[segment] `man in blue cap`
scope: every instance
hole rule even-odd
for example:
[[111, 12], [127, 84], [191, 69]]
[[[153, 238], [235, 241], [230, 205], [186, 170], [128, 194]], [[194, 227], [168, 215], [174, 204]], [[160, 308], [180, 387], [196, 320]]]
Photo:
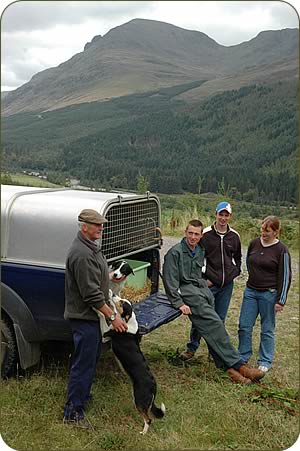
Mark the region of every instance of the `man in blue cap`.
[[[228, 224], [231, 218], [232, 212], [232, 208], [230, 203], [226, 201], [222, 201], [216, 207], [214, 224], [204, 229], [201, 244], [205, 250], [206, 264], [204, 270], [204, 276], [207, 280], [209, 288], [214, 296], [215, 302], [215, 311], [224, 323], [227, 314], [233, 289], [233, 280], [241, 273], [241, 244], [239, 234], [233, 229]], [[192, 326], [190, 334], [190, 340], [187, 344], [187, 350], [180, 355], [183, 360], [188, 360], [192, 358], [199, 347], [201, 336], [197, 330]]]

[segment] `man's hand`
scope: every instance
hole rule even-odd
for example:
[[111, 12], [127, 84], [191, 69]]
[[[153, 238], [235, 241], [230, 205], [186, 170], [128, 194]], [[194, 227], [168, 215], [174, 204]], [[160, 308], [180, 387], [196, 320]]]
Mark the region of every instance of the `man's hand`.
[[127, 324], [123, 321], [119, 315], [117, 315], [115, 320], [114, 320], [111, 322], [113, 330], [115, 330], [117, 332], [126, 332], [126, 331], [128, 328]]
[[209, 288], [213, 286], [213, 283], [208, 279], [207, 278], [207, 282], [208, 288]]
[[179, 307], [179, 308], [184, 315], [190, 315], [192, 313], [190, 307], [184, 304], [183, 305]]

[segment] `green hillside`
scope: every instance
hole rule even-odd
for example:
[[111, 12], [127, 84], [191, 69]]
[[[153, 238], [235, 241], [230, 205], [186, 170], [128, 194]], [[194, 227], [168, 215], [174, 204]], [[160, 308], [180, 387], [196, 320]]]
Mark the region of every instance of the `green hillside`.
[[235, 91], [228, 91], [192, 105], [177, 100], [175, 96], [204, 82], [200, 81], [193, 84], [187, 84], [148, 93], [117, 98], [106, 102], [92, 102], [40, 114], [22, 113], [2, 119], [3, 169], [29, 169], [55, 171], [66, 176], [71, 175], [80, 178], [82, 183], [97, 187], [136, 189], [136, 176], [141, 175], [148, 179], [150, 191], [166, 193], [228, 191], [238, 198], [242, 196], [249, 201], [258, 199], [297, 202], [297, 110], [297, 83], [280, 82], [267, 86], [252, 85]]

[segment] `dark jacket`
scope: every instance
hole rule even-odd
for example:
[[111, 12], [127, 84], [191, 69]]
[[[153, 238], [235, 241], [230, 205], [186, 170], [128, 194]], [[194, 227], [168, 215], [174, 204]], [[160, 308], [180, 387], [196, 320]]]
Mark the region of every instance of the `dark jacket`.
[[86, 239], [80, 231], [74, 240], [69, 250], [66, 263], [65, 282], [65, 306], [64, 319], [79, 319], [99, 321], [97, 314], [92, 309], [92, 307], [100, 308], [108, 300], [109, 280], [107, 263], [100, 250], [95, 243]]
[[291, 283], [291, 259], [287, 247], [280, 241], [270, 246], [263, 246], [259, 237], [250, 242], [247, 253], [246, 263], [249, 275], [247, 283], [247, 287], [260, 291], [271, 290], [277, 290], [276, 303], [283, 305], [285, 305], [288, 293]]
[[202, 238], [201, 243], [205, 249], [206, 263], [205, 275], [207, 279], [211, 281], [215, 287], [222, 287], [233, 281], [233, 279], [239, 275], [241, 271], [241, 244], [239, 234], [233, 229], [228, 226], [227, 232], [223, 235], [218, 233], [214, 224], [204, 229], [204, 233]]

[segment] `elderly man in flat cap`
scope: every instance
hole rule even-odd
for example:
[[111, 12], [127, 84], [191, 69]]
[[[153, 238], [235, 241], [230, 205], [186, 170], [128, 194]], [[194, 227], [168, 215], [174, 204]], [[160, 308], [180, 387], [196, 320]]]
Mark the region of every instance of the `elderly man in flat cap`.
[[109, 286], [109, 275], [107, 263], [97, 243], [103, 231], [103, 224], [108, 221], [94, 209], [83, 209], [78, 217], [80, 229], [69, 250], [66, 262], [65, 283], [65, 307], [64, 318], [70, 322], [73, 336], [74, 351], [69, 378], [67, 400], [64, 410], [64, 422], [78, 425], [82, 427], [90, 427], [84, 416], [85, 403], [91, 398], [91, 387], [96, 371], [96, 365], [101, 352], [101, 334], [99, 324], [99, 319], [94, 309], [97, 309], [110, 319], [113, 328], [118, 332], [126, 332], [127, 326], [119, 315], [115, 315], [111, 308], [107, 305]]

